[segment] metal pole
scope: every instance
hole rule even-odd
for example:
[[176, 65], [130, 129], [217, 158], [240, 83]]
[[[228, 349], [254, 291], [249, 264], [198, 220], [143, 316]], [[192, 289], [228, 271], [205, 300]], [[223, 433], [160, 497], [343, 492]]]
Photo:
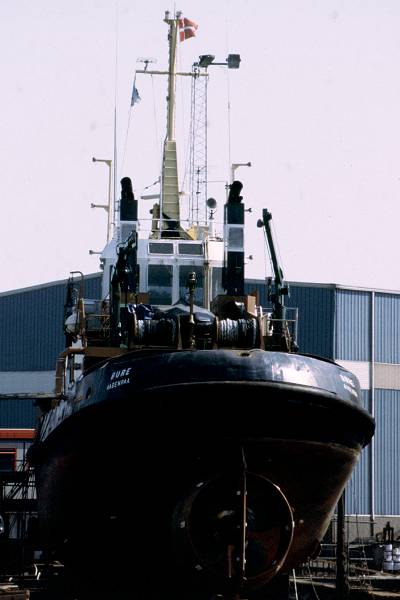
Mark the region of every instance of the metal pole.
[[109, 169], [109, 179], [108, 200], [108, 209], [107, 230], [107, 243], [109, 242], [111, 235], [111, 221], [112, 223], [111, 215], [112, 209], [111, 211], [112, 205], [111, 207], [112, 199], [111, 193], [112, 173], [112, 160], [108, 161], [107, 162]]
[[[116, 217], [117, 195], [117, 188], [116, 190], [117, 182], [117, 114], [116, 107], [115, 105], [114, 116], [114, 161], [113, 194], [113, 222], [116, 223]], [[111, 162], [110, 164], [110, 170], [111, 168]]]
[[194, 272], [189, 273], [187, 283], [189, 291], [189, 348], [195, 348], [195, 342], [196, 344], [195, 335], [194, 307], [194, 295], [196, 283], [196, 273]]
[[[98, 207], [103, 208], [107, 211], [108, 215], [107, 222], [107, 243], [109, 242], [111, 235], [111, 224], [116, 221], [111, 219], [112, 197], [111, 193], [112, 175], [112, 160], [108, 159], [98, 159], [94, 157], [92, 159], [93, 162], [99, 162], [104, 163], [108, 166], [109, 170], [108, 196], [108, 205], [99, 205], [91, 204], [92, 208]], [[92, 254], [94, 252], [89, 252]]]
[[297, 587], [296, 576], [295, 569], [293, 569], [292, 572], [293, 582], [294, 584], [295, 600], [299, 600]]
[[337, 600], [348, 600], [349, 596], [348, 569], [347, 554], [346, 550], [345, 537], [345, 491], [344, 489], [338, 503], [337, 518], [337, 543], [336, 578], [336, 582]]
[[248, 163], [235, 163], [231, 164], [231, 184], [235, 179], [235, 173], [238, 168], [242, 166], [252, 167], [251, 166], [251, 162], [246, 162]]
[[[375, 418], [375, 292], [371, 291], [371, 349], [370, 394], [370, 408], [372, 417]], [[370, 535], [374, 537], [375, 515], [375, 466], [374, 462], [375, 458], [375, 444], [374, 437], [372, 437], [370, 448], [370, 471], [371, 475], [370, 482], [371, 516], [370, 521]]]

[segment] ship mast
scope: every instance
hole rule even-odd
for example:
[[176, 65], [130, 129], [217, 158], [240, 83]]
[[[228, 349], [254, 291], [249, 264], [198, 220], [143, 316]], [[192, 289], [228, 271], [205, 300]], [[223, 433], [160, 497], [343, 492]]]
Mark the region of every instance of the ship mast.
[[169, 19], [169, 13], [167, 12], [164, 20], [169, 26], [169, 63], [168, 92], [167, 101], [168, 105], [167, 120], [167, 134], [166, 141], [175, 141], [175, 108], [176, 74], [177, 36], [177, 24], [180, 13], [177, 13], [176, 19]]
[[179, 225], [180, 217], [176, 143], [175, 136], [175, 99], [176, 77], [176, 61], [178, 34], [178, 23], [181, 13], [176, 13], [176, 17], [171, 19], [167, 10], [164, 20], [169, 26], [169, 60], [168, 83], [167, 108], [167, 132], [164, 144], [161, 185], [161, 214], [163, 226], [162, 227], [163, 237], [178, 237]]
[[[177, 47], [180, 30], [181, 12], [177, 12], [174, 18], [170, 18], [170, 12], [166, 11], [164, 21], [169, 27], [168, 37], [169, 45], [169, 64], [168, 71], [148, 70], [146, 65], [145, 69], [136, 70], [136, 74], [155, 75], [168, 75], [167, 112], [167, 130], [164, 143], [161, 174], [160, 213], [160, 234], [162, 238], [186, 238], [187, 234], [180, 225], [180, 214], [177, 157], [175, 133], [176, 85], [176, 76], [183, 76], [195, 77], [202, 76], [208, 77], [207, 72], [201, 72], [197, 70], [189, 72], [176, 72], [177, 52]], [[227, 63], [215, 63], [219, 64], [229, 64]]]

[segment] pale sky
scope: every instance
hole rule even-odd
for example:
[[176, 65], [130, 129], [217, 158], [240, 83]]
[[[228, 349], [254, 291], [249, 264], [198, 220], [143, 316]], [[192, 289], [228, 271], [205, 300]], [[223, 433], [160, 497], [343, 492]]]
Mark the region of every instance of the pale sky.
[[[179, 66], [187, 71], [200, 54], [211, 53], [222, 63], [230, 52], [242, 55], [241, 69], [228, 71], [225, 67], [210, 68], [208, 107], [209, 139], [209, 167], [210, 193], [222, 208], [230, 162], [252, 162], [252, 167], [238, 170], [246, 206], [253, 208], [246, 225], [246, 254], [255, 258], [247, 264], [246, 277], [267, 276], [263, 235], [255, 225], [264, 207], [271, 210], [286, 279], [400, 290], [399, 246], [400, 142], [400, 2], [396, 0], [201, 0], [186, 0], [175, 8], [198, 24], [197, 36], [179, 45]], [[142, 101], [132, 109], [125, 156], [124, 152], [133, 77], [139, 56], [157, 59], [157, 69], [167, 65], [167, 27], [163, 20], [165, 9], [175, 10], [166, 1], [100, 0], [0, 0], [1, 93], [0, 98], [0, 196], [1, 200], [0, 247], [2, 266], [0, 292], [66, 278], [72, 269], [90, 273], [98, 271], [98, 256], [89, 256], [89, 250], [102, 250], [106, 237], [106, 212], [89, 204], [107, 202], [108, 172], [106, 165], [92, 163], [92, 157], [113, 159], [115, 84], [117, 80], [117, 113], [118, 177], [131, 176], [137, 194], [157, 179], [161, 160], [159, 145], [165, 134], [166, 79], [138, 76], [136, 82]], [[182, 166], [185, 162], [190, 106], [177, 115], [178, 152]], [[184, 102], [187, 94], [188, 80], [178, 85], [178, 98]], [[151, 205], [146, 204], [140, 209], [145, 216]]]

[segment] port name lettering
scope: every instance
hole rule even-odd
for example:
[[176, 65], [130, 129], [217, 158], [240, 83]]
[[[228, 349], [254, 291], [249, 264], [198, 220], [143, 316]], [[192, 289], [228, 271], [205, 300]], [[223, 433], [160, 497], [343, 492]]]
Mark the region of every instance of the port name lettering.
[[106, 389], [108, 390], [119, 387], [120, 386], [126, 384], [128, 384], [130, 380], [128, 379], [130, 378], [126, 378], [122, 379], [119, 379], [108, 384]]

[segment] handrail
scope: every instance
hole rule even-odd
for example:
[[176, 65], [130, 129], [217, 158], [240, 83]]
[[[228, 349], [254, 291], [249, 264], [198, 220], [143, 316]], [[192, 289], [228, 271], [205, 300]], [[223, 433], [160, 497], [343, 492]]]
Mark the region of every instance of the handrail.
[[66, 387], [66, 358], [73, 354], [85, 354], [85, 348], [77, 348], [69, 347], [60, 353], [57, 359], [56, 365], [55, 386], [55, 394], [57, 399], [59, 399]]

